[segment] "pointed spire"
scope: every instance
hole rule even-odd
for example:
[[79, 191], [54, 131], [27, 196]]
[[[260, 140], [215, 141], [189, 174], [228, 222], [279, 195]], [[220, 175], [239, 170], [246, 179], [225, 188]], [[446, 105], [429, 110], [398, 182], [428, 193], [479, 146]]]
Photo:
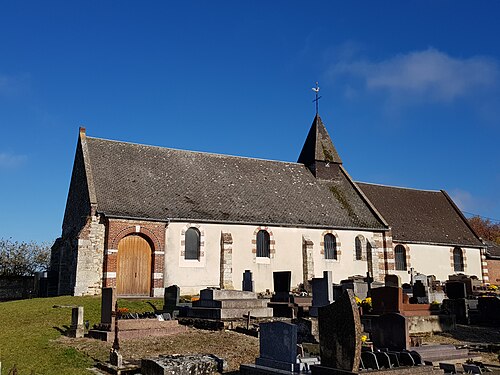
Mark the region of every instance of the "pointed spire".
[[297, 162], [304, 164], [309, 167], [316, 162], [342, 164], [342, 161], [336, 150], [326, 129], [319, 115], [317, 113], [313, 122]]

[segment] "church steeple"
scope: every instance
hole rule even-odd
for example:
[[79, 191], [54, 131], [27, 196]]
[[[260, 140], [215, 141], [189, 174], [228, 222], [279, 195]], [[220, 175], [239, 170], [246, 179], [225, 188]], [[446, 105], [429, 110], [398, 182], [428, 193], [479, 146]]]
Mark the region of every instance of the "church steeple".
[[336, 150], [326, 129], [319, 115], [316, 114], [297, 162], [306, 165], [317, 178], [329, 179], [333, 178], [338, 170], [338, 166], [342, 164], [342, 161]]

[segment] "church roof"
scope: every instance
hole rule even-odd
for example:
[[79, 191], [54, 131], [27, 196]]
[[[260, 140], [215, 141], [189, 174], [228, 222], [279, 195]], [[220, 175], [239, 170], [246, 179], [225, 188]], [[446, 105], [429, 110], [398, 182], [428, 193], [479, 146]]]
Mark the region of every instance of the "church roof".
[[308, 134], [302, 150], [298, 159], [298, 163], [309, 165], [317, 161], [331, 162], [335, 163], [342, 164], [341, 159], [337, 152], [325, 127], [319, 115], [317, 114], [314, 119], [313, 123]]
[[162, 220], [182, 220], [244, 223], [341, 228], [378, 229], [386, 228], [383, 221], [374, 211], [342, 168], [336, 178], [331, 180], [317, 180], [304, 164], [274, 161], [180, 150], [107, 140], [83, 136], [82, 140], [88, 150], [86, 157], [89, 168], [98, 211], [110, 216]]
[[431, 191], [385, 186], [358, 182], [357, 184], [372, 203], [392, 228], [393, 240], [399, 242], [415, 242], [480, 247], [484, 246], [468, 224], [465, 218], [445, 191]]

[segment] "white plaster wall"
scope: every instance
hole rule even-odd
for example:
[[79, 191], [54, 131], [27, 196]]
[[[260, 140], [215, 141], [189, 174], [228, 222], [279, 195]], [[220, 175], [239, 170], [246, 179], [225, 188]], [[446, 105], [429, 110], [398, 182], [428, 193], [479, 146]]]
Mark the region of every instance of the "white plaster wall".
[[[408, 244], [410, 251], [410, 266], [417, 272], [428, 275], [435, 275], [438, 280], [444, 281], [448, 279], [448, 276], [455, 273], [451, 265], [451, 249], [455, 248], [452, 246], [429, 245], [419, 244]], [[480, 249], [462, 247], [466, 258], [466, 265], [463, 273], [467, 275], [475, 275], [481, 280], [482, 278]], [[407, 271], [396, 271], [401, 277], [402, 282], [410, 282], [410, 277]]]
[[191, 294], [198, 293], [200, 289], [209, 286], [219, 286], [220, 280], [220, 244], [221, 232], [230, 232], [233, 240], [232, 249], [233, 286], [237, 289], [241, 289], [243, 271], [248, 270], [252, 271], [255, 284], [255, 291], [259, 292], [273, 289], [272, 275], [274, 271], [292, 271], [292, 288], [303, 282], [302, 237], [307, 236], [313, 241], [314, 277], [321, 277], [324, 270], [332, 270], [335, 283], [349, 276], [357, 274], [365, 276], [367, 269], [366, 261], [354, 261], [355, 236], [361, 234], [374, 245], [372, 232], [339, 230], [334, 232], [337, 236], [341, 253], [339, 260], [325, 260], [322, 254], [320, 244], [323, 240], [322, 235], [326, 230], [318, 229], [267, 227], [268, 232], [272, 232], [271, 240], [275, 241], [275, 253], [271, 255], [271, 259], [257, 259], [252, 251], [255, 246], [252, 242], [255, 238], [256, 226], [193, 223], [204, 235], [204, 260], [187, 262], [182, 261], [181, 250], [182, 230], [186, 228], [188, 223], [170, 223], [166, 229], [165, 286], [176, 284], [180, 287], [182, 294]]

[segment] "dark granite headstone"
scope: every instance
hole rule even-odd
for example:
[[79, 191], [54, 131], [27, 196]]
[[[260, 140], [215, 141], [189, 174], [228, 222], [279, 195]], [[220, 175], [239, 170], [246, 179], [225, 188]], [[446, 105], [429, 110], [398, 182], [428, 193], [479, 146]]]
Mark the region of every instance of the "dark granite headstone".
[[447, 281], [446, 284], [445, 288], [446, 294], [449, 299], [455, 299], [466, 298], [466, 288], [464, 283], [460, 281]]
[[252, 276], [252, 272], [249, 270], [245, 270], [243, 274], [242, 286], [242, 290], [244, 291], [248, 291], [253, 292], [254, 290], [254, 284]]
[[480, 318], [482, 322], [482, 324], [486, 325], [495, 326], [500, 326], [500, 298], [492, 296], [485, 296], [479, 298], [478, 303], [478, 309], [480, 314]]
[[358, 307], [355, 301], [354, 296], [351, 290], [347, 290], [337, 301], [327, 306], [319, 307], [319, 316], [318, 320], [319, 328], [321, 360], [321, 365], [325, 367], [334, 368], [347, 371], [358, 371], [361, 357], [361, 334], [362, 330]]
[[260, 323], [259, 330], [260, 356], [256, 360], [256, 365], [258, 365], [285, 370], [293, 371], [297, 363], [297, 326], [286, 322], [271, 322], [267, 323]]
[[413, 286], [413, 298], [417, 300], [417, 303], [429, 303], [428, 298], [429, 288], [420, 280], [416, 280]]
[[173, 285], [164, 289], [164, 309], [170, 307], [176, 307], [179, 303], [180, 293], [180, 289], [177, 285]]
[[112, 326], [115, 308], [116, 300], [116, 292], [114, 288], [102, 288], [101, 307], [101, 323], [105, 325], [111, 325], [110, 330], [114, 328]]
[[289, 293], [291, 289], [291, 271], [279, 271], [277, 272], [273, 272], [274, 290], [275, 293]]
[[377, 320], [377, 327], [372, 332], [372, 337], [374, 345], [378, 348], [388, 348], [389, 350], [400, 351], [409, 349], [410, 345], [410, 339], [407, 319], [403, 315], [396, 313], [388, 313], [380, 316]]
[[401, 279], [399, 275], [389, 274], [385, 276], [385, 286], [398, 287], [398, 288], [401, 287]]
[[378, 314], [393, 312], [401, 312], [402, 308], [403, 298], [403, 293], [401, 288], [386, 286], [384, 287], [376, 288], [371, 291], [373, 313]]
[[332, 271], [323, 271], [323, 278], [313, 278], [311, 283], [313, 296], [312, 299], [312, 306], [309, 311], [309, 315], [312, 316], [317, 317], [318, 313], [318, 307], [325, 306], [330, 304], [334, 301], [333, 294]]

